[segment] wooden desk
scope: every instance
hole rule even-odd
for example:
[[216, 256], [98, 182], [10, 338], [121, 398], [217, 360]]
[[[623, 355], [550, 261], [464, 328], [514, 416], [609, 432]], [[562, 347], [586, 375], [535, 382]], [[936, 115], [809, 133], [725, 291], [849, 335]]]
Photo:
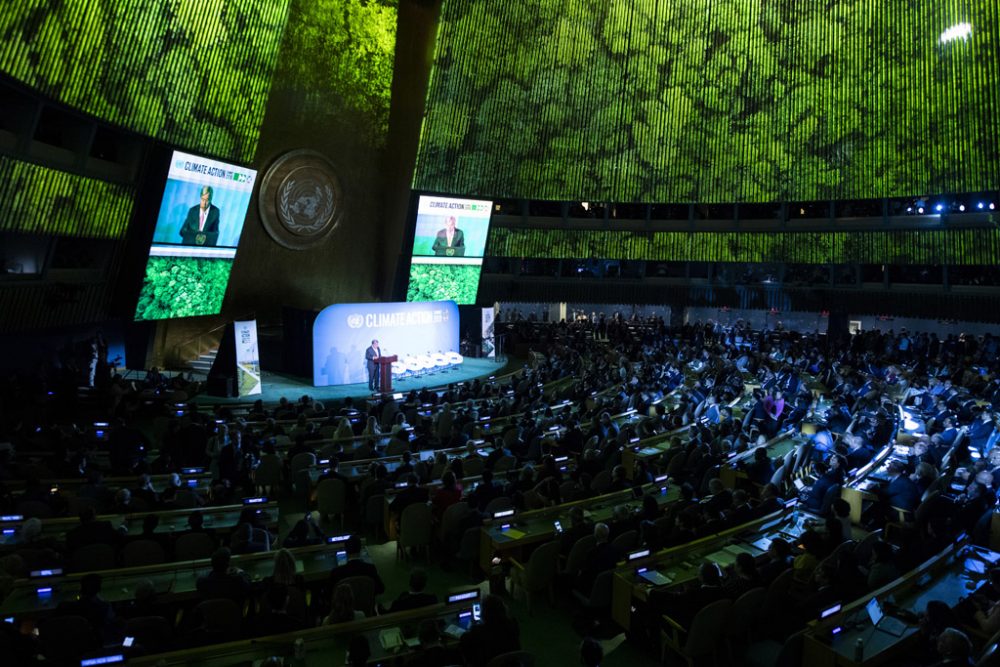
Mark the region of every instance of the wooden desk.
[[[553, 539], [555, 535], [554, 521], [559, 520], [564, 527], [570, 526], [569, 513], [573, 507], [582, 507], [593, 523], [610, 521], [615, 506], [626, 504], [634, 511], [641, 508], [641, 498], [635, 498], [631, 489], [523, 513], [513, 517], [511, 528], [507, 531], [500, 531], [500, 522], [492, 523], [481, 528], [480, 547], [480, 567], [485, 572], [491, 572], [493, 556], [504, 558], [514, 557], [523, 562], [523, 553], [527, 547]], [[652, 493], [655, 488], [655, 497], [661, 508], [679, 499], [681, 493], [676, 485], [669, 486], [666, 494], [661, 494], [656, 485], [647, 485], [646, 489]]]
[[[101, 571], [102, 583], [101, 596], [110, 603], [124, 602], [133, 599], [137, 584], [147, 579], [152, 581], [157, 592], [171, 601], [181, 601], [197, 597], [197, 580], [211, 570], [210, 558], [148, 566]], [[78, 598], [81, 578], [89, 572], [45, 579], [18, 580], [10, 593], [0, 606], [0, 615], [6, 617], [13, 616], [19, 619], [43, 617], [53, 613], [60, 604]], [[308, 584], [324, 581], [335, 566], [337, 546], [323, 544], [315, 546], [291, 549], [298, 562], [299, 572]], [[232, 565], [245, 571], [254, 583], [272, 575], [274, 552], [232, 556]], [[41, 597], [37, 592], [38, 587], [52, 587], [51, 593]]]
[[[745, 470], [745, 466], [753, 462], [757, 447], [753, 447], [729, 459], [721, 466], [719, 475], [720, 479], [727, 488], [735, 488], [742, 482], [747, 482], [747, 476]], [[790, 429], [779, 434], [764, 444], [770, 458], [784, 457], [787, 453], [808, 440], [808, 436], [795, 432]]]
[[[863, 665], [876, 665], [892, 663], [898, 660], [917, 638], [918, 627], [910, 622], [900, 637], [875, 629], [865, 610], [865, 606], [874, 596], [882, 600], [891, 595], [897, 607], [914, 614], [921, 614], [930, 600], [940, 600], [952, 607], [987, 579], [987, 572], [999, 558], [1000, 554], [962, 543], [951, 545], [935, 557], [878, 590], [845, 606], [841, 612], [828, 619], [813, 622], [804, 637], [803, 664], [812, 667], [854, 667], [861, 664], [854, 659], [857, 640], [863, 641]], [[831, 633], [834, 627], [843, 628], [836, 636]]]

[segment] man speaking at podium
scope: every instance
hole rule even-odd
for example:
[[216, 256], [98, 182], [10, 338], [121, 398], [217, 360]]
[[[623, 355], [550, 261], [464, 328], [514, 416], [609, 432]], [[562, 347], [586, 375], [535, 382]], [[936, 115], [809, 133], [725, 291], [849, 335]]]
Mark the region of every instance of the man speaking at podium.
[[213, 194], [213, 187], [205, 186], [200, 189], [200, 204], [190, 208], [180, 231], [183, 244], [210, 247], [215, 247], [219, 235], [220, 217], [220, 209], [211, 202]]
[[459, 257], [463, 257], [465, 253], [464, 234], [462, 230], [456, 228], [457, 221], [454, 216], [449, 216], [446, 221], [446, 227], [438, 231], [432, 248], [433, 251], [436, 256]]
[[365, 357], [367, 364], [369, 383], [369, 391], [376, 392], [379, 388], [379, 370], [377, 361], [381, 356], [379, 348], [379, 344], [377, 339], [373, 339], [370, 346], [365, 350]]

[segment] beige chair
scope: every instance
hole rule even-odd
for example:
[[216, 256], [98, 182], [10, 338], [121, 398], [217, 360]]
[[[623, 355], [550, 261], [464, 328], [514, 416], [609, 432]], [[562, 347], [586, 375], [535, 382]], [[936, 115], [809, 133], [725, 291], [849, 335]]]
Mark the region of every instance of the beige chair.
[[130, 542], [124, 547], [122, 554], [122, 562], [125, 567], [137, 567], [161, 564], [167, 561], [166, 555], [162, 546], [156, 541], [143, 539]]
[[622, 556], [635, 549], [638, 543], [638, 539], [639, 535], [637, 530], [629, 530], [620, 535], [612, 541], [612, 547], [616, 549], [618, 554]]
[[263, 493], [273, 495], [281, 483], [282, 464], [280, 459], [277, 455], [271, 454], [264, 454], [261, 458], [260, 463], [254, 472], [254, 483]]
[[717, 653], [723, 640], [725, 626], [732, 604], [731, 600], [719, 600], [706, 606], [696, 613], [691, 623], [690, 630], [686, 631], [670, 617], [664, 616], [665, 628], [662, 635], [663, 660], [665, 664], [668, 649], [683, 658], [689, 667], [692, 667], [699, 658], [711, 656], [713, 664], [718, 664]]
[[870, 560], [874, 544], [882, 539], [883, 529], [878, 529], [865, 536], [862, 540], [858, 542], [854, 548], [854, 554], [857, 564], [867, 567]]
[[106, 544], [93, 544], [78, 548], [71, 554], [70, 561], [73, 571], [80, 572], [114, 569], [116, 560], [114, 547]]
[[174, 546], [175, 560], [180, 561], [203, 559], [210, 558], [216, 547], [214, 540], [207, 533], [190, 533], [184, 534], [177, 538]]
[[511, 558], [512, 572], [512, 589], [520, 589], [524, 593], [529, 615], [532, 611], [534, 595], [542, 591], [547, 591], [551, 603], [554, 602], [553, 586], [558, 565], [559, 543], [554, 541], [543, 544], [535, 549], [525, 565]]
[[576, 540], [568, 553], [564, 567], [560, 570], [560, 574], [564, 577], [569, 577], [571, 583], [583, 568], [590, 554], [596, 547], [596, 538], [592, 535], [585, 535]]
[[429, 559], [429, 548], [432, 532], [432, 511], [425, 503], [414, 503], [405, 508], [401, 514], [399, 534], [396, 553], [398, 560], [408, 548], [423, 548]]
[[367, 618], [375, 615], [375, 602], [376, 590], [374, 580], [366, 576], [355, 576], [346, 578], [341, 583], [349, 586], [352, 590], [355, 610], [363, 612]]
[[736, 663], [735, 657], [738, 653], [737, 649], [741, 648], [747, 644], [756, 626], [767, 590], [763, 587], [757, 587], [746, 592], [734, 601], [729, 611], [729, 615], [724, 630], [724, 636], [726, 640], [731, 662]]
[[317, 506], [321, 519], [339, 517], [341, 528], [343, 528], [346, 503], [346, 487], [343, 481], [339, 479], [332, 478], [321, 481], [316, 488], [316, 494]]

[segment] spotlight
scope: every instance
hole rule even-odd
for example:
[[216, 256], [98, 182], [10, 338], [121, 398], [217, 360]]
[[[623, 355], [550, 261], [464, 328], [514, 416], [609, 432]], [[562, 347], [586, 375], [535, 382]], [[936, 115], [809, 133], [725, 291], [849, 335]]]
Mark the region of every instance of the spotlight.
[[925, 211], [926, 210], [922, 207], [919, 207], [917, 210], [918, 214], [923, 215]]
[[961, 212], [965, 212], [966, 208], [964, 204], [960, 204], [959, 207], [959, 211]]
[[943, 210], [944, 206], [941, 204], [937, 204], [935, 207], [935, 211], [937, 212], [941, 212]]
[[906, 212], [909, 214], [913, 213], [913, 207], [911, 206], [909, 207], [907, 207]]
[[989, 205], [989, 210], [995, 210], [995, 204], [991, 202]]
[[984, 209], [985, 205], [982, 201], [977, 204], [977, 208], [981, 210]]

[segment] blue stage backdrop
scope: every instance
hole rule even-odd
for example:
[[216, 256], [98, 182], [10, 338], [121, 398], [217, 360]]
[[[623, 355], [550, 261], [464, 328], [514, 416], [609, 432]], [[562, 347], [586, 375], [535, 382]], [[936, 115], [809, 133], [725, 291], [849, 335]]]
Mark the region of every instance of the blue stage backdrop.
[[459, 317], [458, 308], [454, 300], [429, 302], [397, 303], [338, 304], [329, 306], [319, 313], [313, 326], [314, 386], [342, 385], [367, 382], [365, 351], [373, 339], [378, 339], [383, 355], [422, 355], [432, 353], [458, 352], [459, 346]]

